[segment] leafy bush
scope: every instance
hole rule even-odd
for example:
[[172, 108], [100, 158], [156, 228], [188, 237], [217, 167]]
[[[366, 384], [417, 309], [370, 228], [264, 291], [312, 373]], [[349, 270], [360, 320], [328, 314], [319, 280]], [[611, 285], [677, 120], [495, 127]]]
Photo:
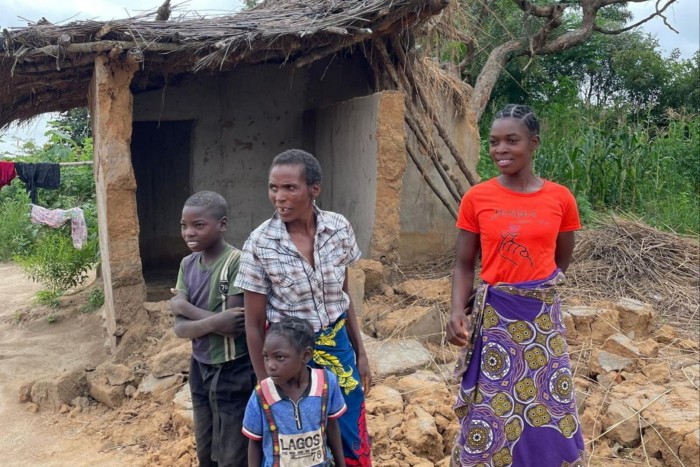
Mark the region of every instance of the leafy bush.
[[88, 271], [98, 262], [97, 243], [94, 239], [89, 241], [81, 250], [74, 249], [70, 235], [70, 226], [67, 225], [59, 229], [45, 229], [38, 237], [30, 253], [23, 256], [14, 256], [14, 260], [30, 279], [42, 283], [50, 293], [59, 293], [81, 284], [87, 277]]
[[4, 187], [0, 192], [0, 236], [3, 240], [0, 244], [0, 261], [7, 261], [14, 255], [25, 253], [29, 250], [38, 230], [32, 226], [30, 222], [30, 218], [29, 197], [23, 189], [19, 189], [18, 182], [13, 181], [12, 185]]
[[101, 288], [95, 287], [90, 293], [88, 299], [88, 303], [82, 307], [81, 307], [80, 311], [84, 313], [89, 313], [94, 311], [98, 309], [104, 305], [104, 293]]
[[58, 308], [60, 305], [59, 298], [62, 292], [57, 292], [46, 290], [40, 290], [35, 297], [36, 302], [41, 305], [45, 305], [51, 308]]

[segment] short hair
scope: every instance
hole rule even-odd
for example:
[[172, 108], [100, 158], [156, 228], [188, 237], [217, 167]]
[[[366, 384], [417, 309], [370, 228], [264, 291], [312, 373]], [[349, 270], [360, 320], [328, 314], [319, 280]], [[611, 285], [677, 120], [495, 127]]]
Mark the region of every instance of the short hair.
[[524, 123], [532, 135], [536, 136], [540, 134], [540, 123], [533, 110], [533, 109], [526, 105], [518, 104], [509, 104], [495, 114], [494, 119], [495, 120], [502, 118], [512, 118], [520, 120]]
[[321, 185], [323, 176], [321, 167], [316, 157], [309, 153], [300, 149], [290, 149], [278, 154], [272, 161], [271, 168], [280, 165], [299, 165], [303, 166], [306, 185], [310, 186], [317, 183]]
[[185, 202], [184, 207], [204, 207], [207, 211], [212, 213], [217, 219], [219, 219], [227, 215], [228, 205], [224, 197], [218, 193], [211, 191], [199, 191], [188, 198]]
[[276, 334], [287, 338], [294, 348], [301, 353], [306, 348], [313, 348], [315, 341], [314, 330], [309, 322], [298, 317], [285, 316], [279, 321], [271, 324], [266, 335]]

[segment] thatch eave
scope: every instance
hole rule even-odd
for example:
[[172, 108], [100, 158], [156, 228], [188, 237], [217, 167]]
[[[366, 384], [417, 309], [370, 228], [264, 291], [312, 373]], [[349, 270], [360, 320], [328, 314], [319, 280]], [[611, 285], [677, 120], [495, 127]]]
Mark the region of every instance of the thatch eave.
[[142, 17], [107, 22], [81, 21], [61, 26], [40, 24], [3, 31], [0, 45], [0, 129], [17, 120], [25, 120], [45, 112], [65, 110], [87, 104], [87, 92], [92, 75], [95, 57], [100, 54], [125, 55], [140, 63], [140, 70], [131, 86], [134, 92], [155, 89], [196, 72], [216, 73], [229, 70], [234, 66], [274, 63], [300, 67], [363, 42], [385, 36], [398, 34], [417, 25], [446, 7], [450, 0], [322, 0], [310, 1], [288, 0], [269, 1], [259, 7], [230, 16], [190, 19], [185, 16], [175, 21], [155, 21]]

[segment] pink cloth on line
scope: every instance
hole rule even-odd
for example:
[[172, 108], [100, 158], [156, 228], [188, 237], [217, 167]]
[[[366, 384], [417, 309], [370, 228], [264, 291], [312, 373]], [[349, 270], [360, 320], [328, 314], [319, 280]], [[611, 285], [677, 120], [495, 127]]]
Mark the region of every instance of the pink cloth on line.
[[67, 221], [71, 220], [71, 231], [73, 246], [77, 249], [82, 249], [87, 240], [87, 227], [82, 209], [77, 207], [66, 210], [58, 209], [49, 209], [36, 205], [32, 205], [31, 218], [32, 222], [36, 224], [44, 224], [54, 228], [62, 227]]

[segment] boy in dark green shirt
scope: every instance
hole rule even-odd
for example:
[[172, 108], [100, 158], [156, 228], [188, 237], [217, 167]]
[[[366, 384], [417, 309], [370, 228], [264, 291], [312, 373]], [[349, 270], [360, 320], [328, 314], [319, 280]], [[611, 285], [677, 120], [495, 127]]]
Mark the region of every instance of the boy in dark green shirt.
[[247, 467], [247, 439], [240, 432], [247, 402], [255, 384], [255, 377], [247, 350], [244, 332], [243, 291], [232, 286], [239, 267], [240, 251], [224, 241], [224, 234], [227, 228], [227, 203], [221, 195], [207, 190], [193, 195], [186, 201], [182, 211], [181, 230], [183, 238], [193, 253], [182, 260], [174, 296], [171, 300], [171, 310], [175, 318], [175, 332], [179, 337], [192, 339], [193, 350], [190, 368], [190, 385], [192, 397], [197, 453], [201, 466], [222, 466]]

